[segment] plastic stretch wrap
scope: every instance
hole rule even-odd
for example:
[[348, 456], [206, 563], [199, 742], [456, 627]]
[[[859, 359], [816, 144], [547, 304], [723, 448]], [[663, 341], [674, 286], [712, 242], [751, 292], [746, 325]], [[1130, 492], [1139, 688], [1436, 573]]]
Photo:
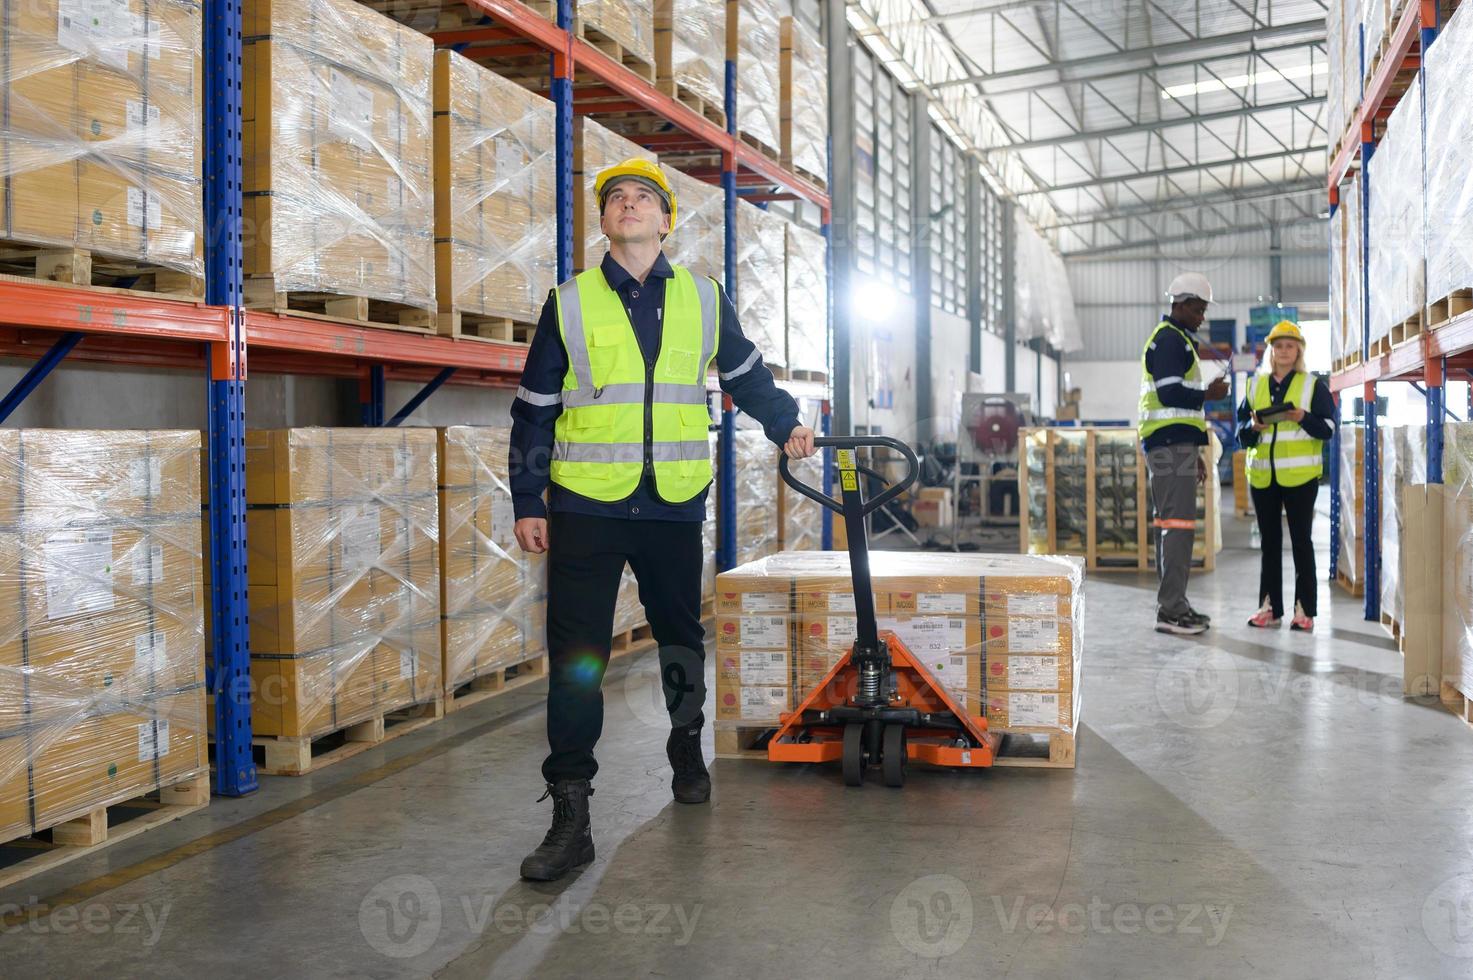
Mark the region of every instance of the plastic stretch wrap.
[[[1342, 100], [1346, 108], [1346, 124], [1350, 122], [1361, 100], [1364, 73], [1361, 54], [1361, 26], [1364, 14], [1364, 3], [1360, 0], [1346, 0], [1341, 6], [1342, 49], [1344, 53], [1344, 70], [1339, 80], [1342, 91]], [[1358, 140], [1361, 135], [1357, 132], [1348, 133], [1348, 138]]]
[[0, 430], [0, 842], [28, 834], [207, 771], [205, 730], [204, 589], [199, 511], [200, 437], [196, 431], [100, 431]]
[[1345, 215], [1338, 207], [1329, 220], [1330, 256], [1329, 312], [1330, 330], [1330, 343], [1332, 363], [1337, 362], [1345, 356], [1347, 329], [1345, 319]]
[[1364, 502], [1364, 427], [1357, 425], [1343, 425], [1340, 430], [1340, 535], [1338, 569], [1353, 583], [1363, 582], [1364, 537], [1365, 529]]
[[0, 94], [5, 105], [0, 130], [0, 230], [6, 240], [94, 251], [95, 270], [109, 257], [180, 271], [195, 277], [203, 276], [203, 231], [200, 128], [202, 19], [199, 5], [185, 0], [34, 0], [5, 4], [0, 19], [6, 43], [0, 49]]
[[447, 692], [478, 677], [536, 656], [545, 648], [545, 556], [528, 555], [518, 547], [513, 531], [515, 522], [508, 479], [509, 428], [456, 426], [440, 430], [438, 447], [443, 675]]
[[1336, 0], [1330, 0], [1326, 12], [1326, 38], [1328, 73], [1327, 99], [1327, 119], [1328, 151], [1333, 152], [1336, 141], [1340, 139], [1346, 130], [1347, 111], [1343, 81], [1346, 65], [1344, 44], [1343, 19], [1345, 15], [1344, 4]]
[[617, 595], [613, 625], [613, 632], [617, 634], [632, 630], [645, 624], [645, 613], [638, 594], [638, 582], [631, 568], [626, 565], [622, 572], [619, 588]]
[[1361, 7], [1364, 29], [1364, 59], [1363, 68], [1365, 76], [1369, 76], [1376, 62], [1376, 57], [1382, 42], [1387, 38], [1388, 29], [1389, 7], [1394, 6], [1394, 0], [1364, 0]]
[[1426, 296], [1424, 252], [1424, 199], [1422, 165], [1422, 133], [1419, 85], [1419, 75], [1387, 121], [1385, 136], [1367, 166], [1372, 188], [1369, 221], [1370, 260], [1369, 275], [1376, 288], [1370, 289], [1370, 334], [1372, 342], [1387, 335], [1395, 325], [1421, 312]]
[[735, 307], [744, 334], [754, 344], [768, 366], [781, 370], [786, 366], [786, 323], [785, 308], [786, 270], [786, 221], [780, 216], [743, 201], [738, 201], [735, 243], [737, 251], [736, 274], [739, 287], [736, 292]]
[[1082, 335], [1065, 266], [1061, 257], [1028, 222], [1021, 208], [1015, 215], [1016, 249], [1015, 291], [1017, 312], [1017, 339], [1021, 341], [1042, 338], [1061, 351], [1075, 351], [1082, 348]]
[[725, 66], [727, 46], [725, 0], [654, 0], [655, 56], [658, 76], [662, 81], [670, 80], [718, 109], [725, 108]]
[[259, 0], [245, 8], [244, 103], [245, 272], [257, 280], [246, 284], [251, 303], [277, 302], [272, 295], [297, 292], [359, 296], [426, 309], [435, 308], [431, 89], [433, 41], [350, 0]]
[[556, 285], [555, 117], [552, 103], [448, 50], [436, 51], [434, 87], [436, 289], [440, 308], [535, 323], [549, 291]]
[[789, 368], [827, 372], [828, 350], [828, 303], [827, 242], [823, 236], [791, 223], [785, 223], [786, 247], [786, 363]]
[[686, 266], [694, 275], [704, 275], [720, 283], [725, 283], [725, 198], [722, 188], [693, 178], [671, 167], [663, 169], [676, 195], [677, 205], [676, 225], [663, 245], [669, 262]]
[[576, 7], [577, 18], [585, 32], [591, 28], [620, 45], [626, 54], [631, 55], [650, 67], [655, 67], [655, 27], [652, 6], [648, 0], [578, 0]]
[[1454, 438], [1447, 439], [1444, 449], [1445, 496], [1443, 510], [1443, 543], [1446, 565], [1442, 579], [1443, 631], [1442, 662], [1443, 680], [1466, 696], [1473, 694], [1473, 425], [1464, 422]]
[[727, 0], [727, 57], [736, 62], [737, 131], [756, 140], [776, 153], [780, 147], [781, 120], [780, 101], [780, 25], [779, 12], [774, 0]]
[[[607, 249], [608, 243], [600, 228], [600, 211], [594, 188], [598, 173], [634, 156], [653, 162], [657, 161], [656, 155], [584, 116], [574, 126], [574, 187], [582, 189], [577, 192], [574, 209], [574, 266], [581, 271], [599, 265]], [[685, 203], [676, 191], [677, 219]]]
[[261, 735], [308, 736], [333, 731], [404, 706], [442, 694], [437, 433], [431, 429], [306, 429], [248, 431], [246, 446], [254, 731]]
[[783, 17], [780, 24], [781, 36], [780, 86], [781, 96], [781, 157], [785, 166], [802, 170], [823, 180], [827, 181], [828, 103], [828, 71], [826, 50], [821, 40], [812, 30], [792, 17]]
[[1344, 262], [1345, 282], [1344, 297], [1345, 355], [1362, 352], [1364, 344], [1364, 315], [1365, 307], [1364, 284], [1364, 256], [1362, 241], [1364, 215], [1361, 193], [1361, 180], [1358, 173], [1346, 186], [1347, 190], [1342, 196], [1339, 211], [1345, 215], [1345, 245]]
[[[922, 660], [942, 687], [971, 715], [986, 717], [990, 728], [1015, 731], [1072, 732], [1078, 724], [1081, 700], [1084, 607], [1082, 562], [1074, 558], [872, 551], [870, 555], [877, 620], [881, 630], [891, 630]], [[721, 574], [716, 584], [717, 727], [757, 727], [774, 725], [820, 683], [855, 640], [857, 618], [847, 552], [784, 552]]]
[[739, 429], [735, 431], [736, 478], [736, 563], [743, 564], [762, 558], [779, 551], [777, 508], [779, 476], [777, 468], [777, 449], [760, 429]]
[[[790, 488], [779, 477], [783, 506], [783, 549], [787, 551], [814, 551], [822, 548], [822, 524], [825, 507]], [[805, 459], [788, 461], [790, 472], [795, 479], [823, 493], [823, 454], [819, 453]]]
[[1467, 95], [1468, 78], [1473, 77], [1473, 15], [1459, 8], [1429, 50], [1426, 63], [1427, 105], [1427, 198], [1429, 213], [1437, 217], [1428, 223], [1427, 296], [1430, 301], [1440, 300], [1456, 290], [1473, 286], [1473, 171], [1469, 164], [1465, 137], [1473, 123], [1473, 110]]
[[1405, 558], [1402, 547], [1405, 525], [1403, 487], [1426, 484], [1426, 426], [1399, 426], [1380, 430], [1380, 544], [1380, 596], [1382, 613], [1402, 624], [1405, 620]]
[[[719, 480], [714, 480], [706, 495], [705, 506], [705, 520], [703, 524], [702, 594], [704, 600], [714, 596], [716, 569], [716, 558], [718, 543], [718, 494]], [[719, 435], [714, 431], [708, 435], [710, 457], [715, 467], [718, 462]]]

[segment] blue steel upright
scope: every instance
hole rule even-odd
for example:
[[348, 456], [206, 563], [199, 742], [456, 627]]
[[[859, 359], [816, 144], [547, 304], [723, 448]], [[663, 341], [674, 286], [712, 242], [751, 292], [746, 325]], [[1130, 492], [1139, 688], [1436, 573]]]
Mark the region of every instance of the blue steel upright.
[[[1375, 381], [1363, 385], [1363, 398], [1365, 405], [1363, 510], [1364, 514], [1364, 618], [1378, 623], [1380, 619], [1379, 452]], [[1369, 275], [1363, 274], [1369, 270], [1369, 240], [1371, 185], [1369, 164], [1374, 155], [1375, 141], [1366, 139], [1367, 134], [1362, 132], [1362, 157], [1361, 202], [1363, 219], [1361, 223], [1362, 301], [1362, 364], [1368, 368], [1370, 361], [1370, 335]]]
[[[723, 408], [718, 445], [717, 477], [719, 481], [718, 506], [719, 510], [717, 568], [723, 571], [734, 567], [737, 551], [736, 528], [736, 494], [735, 411], [729, 398], [723, 397]], [[724, 255], [725, 289], [735, 306], [738, 287], [736, 272], [736, 211], [737, 207], [736, 162], [734, 153], [722, 153], [722, 179], [724, 194]], [[729, 134], [736, 134], [736, 64], [728, 59], [725, 63], [727, 128]]]
[[216, 761], [214, 791], [225, 796], [241, 796], [259, 788], [252, 750], [249, 625], [247, 593], [244, 365], [246, 350], [242, 304], [243, 288], [241, 228], [242, 200], [242, 66], [241, 11], [236, 0], [204, 0], [204, 195], [206, 236], [206, 302], [230, 310], [230, 335], [226, 342], [212, 344], [207, 377], [210, 544], [213, 659], [209, 679], [215, 698]]
[[[555, 113], [555, 171], [557, 282], [561, 283], [573, 275], [573, 127], [574, 123], [572, 82], [573, 68], [566, 56], [554, 54], [550, 59], [551, 67], [550, 91]], [[570, 33], [573, 29], [573, 0], [557, 0], [557, 23], [560, 28]]]
[[[1329, 480], [1330, 510], [1330, 535], [1329, 580], [1332, 584], [1338, 579], [1338, 563], [1341, 529], [1341, 500], [1339, 476], [1341, 437], [1341, 399], [1335, 394], [1334, 399], [1336, 413], [1334, 426], [1330, 443]], [[1338, 209], [1338, 199], [1332, 199], [1330, 206], [1330, 213], [1332, 220]]]

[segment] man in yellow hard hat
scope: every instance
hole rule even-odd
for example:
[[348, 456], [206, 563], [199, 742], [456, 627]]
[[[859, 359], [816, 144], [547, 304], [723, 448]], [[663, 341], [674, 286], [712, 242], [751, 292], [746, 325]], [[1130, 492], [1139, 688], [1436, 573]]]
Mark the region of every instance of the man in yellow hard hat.
[[517, 544], [528, 553], [548, 552], [547, 643], [550, 668], [547, 727], [550, 751], [541, 769], [554, 805], [553, 825], [539, 847], [522, 863], [522, 876], [551, 881], [594, 859], [588, 811], [604, 709], [600, 687], [609, 658], [614, 610], [623, 568], [629, 563], [659, 651], [662, 683], [672, 727], [665, 746], [673, 770], [672, 795], [682, 804], [708, 801], [711, 785], [700, 748], [705, 695], [701, 584], [705, 498], [713, 476], [708, 444], [707, 371], [714, 363], [724, 392], [794, 459], [814, 454], [814, 431], [800, 423], [797, 403], [776, 385], [759, 352], [744, 336], [732, 305], [715, 281], [668, 262], [660, 247], [678, 215], [676, 197], [659, 166], [636, 157], [599, 173], [594, 188], [609, 249], [601, 264], [557, 286], [545, 304], [512, 409], [510, 476]]

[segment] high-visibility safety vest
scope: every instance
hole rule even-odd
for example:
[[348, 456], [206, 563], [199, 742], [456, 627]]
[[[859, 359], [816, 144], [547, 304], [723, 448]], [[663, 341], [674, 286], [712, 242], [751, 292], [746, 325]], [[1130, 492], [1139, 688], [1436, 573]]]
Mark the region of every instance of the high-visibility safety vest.
[[[1163, 320], [1152, 333], [1142, 354], [1142, 383], [1140, 391], [1138, 435], [1143, 440], [1167, 425], [1186, 424], [1206, 433], [1205, 409], [1184, 409], [1165, 406], [1157, 391], [1168, 384], [1180, 384], [1195, 390], [1205, 390], [1206, 386], [1201, 379], [1200, 363], [1197, 356], [1195, 344], [1185, 332], [1168, 321]], [[1185, 340], [1191, 356], [1191, 364], [1185, 376], [1153, 378], [1147, 366], [1146, 354], [1153, 346], [1163, 330], [1176, 332]]]
[[717, 353], [719, 314], [717, 287], [710, 278], [692, 275], [684, 266], [673, 266], [674, 277], [666, 281], [660, 347], [655, 363], [647, 365], [623, 301], [597, 266], [556, 287], [559, 330], [570, 362], [559, 395], [518, 394], [533, 404], [562, 404], [563, 410], [556, 420], [551, 481], [582, 496], [609, 503], [626, 499], [636, 490], [647, 468], [652, 472], [657, 496], [672, 504], [696, 497], [713, 480], [708, 438], [710, 420], [706, 399], [706, 374]]
[[[1297, 487], [1319, 479], [1323, 469], [1323, 441], [1308, 434], [1298, 423], [1286, 420], [1275, 424], [1259, 434], [1259, 442], [1248, 450], [1246, 467], [1250, 487], [1265, 490], [1275, 479], [1281, 487]], [[1311, 405], [1316, 379], [1301, 372], [1296, 372], [1287, 389], [1284, 401], [1308, 412]], [[1249, 406], [1257, 412], [1271, 406], [1269, 375], [1261, 374], [1254, 380]]]

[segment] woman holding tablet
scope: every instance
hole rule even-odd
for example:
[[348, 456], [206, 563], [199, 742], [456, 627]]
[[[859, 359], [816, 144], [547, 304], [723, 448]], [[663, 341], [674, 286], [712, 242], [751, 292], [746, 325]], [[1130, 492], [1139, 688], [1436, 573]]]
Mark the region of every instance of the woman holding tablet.
[[1268, 335], [1269, 350], [1238, 411], [1238, 442], [1248, 450], [1247, 473], [1261, 538], [1262, 556], [1258, 610], [1248, 621], [1253, 628], [1278, 628], [1283, 620], [1281, 512], [1287, 514], [1295, 571], [1295, 607], [1290, 629], [1311, 632], [1316, 611], [1317, 582], [1312, 532], [1318, 486], [1323, 469], [1323, 444], [1333, 436], [1337, 411], [1328, 388], [1305, 370], [1305, 338], [1296, 324], [1282, 320]]

